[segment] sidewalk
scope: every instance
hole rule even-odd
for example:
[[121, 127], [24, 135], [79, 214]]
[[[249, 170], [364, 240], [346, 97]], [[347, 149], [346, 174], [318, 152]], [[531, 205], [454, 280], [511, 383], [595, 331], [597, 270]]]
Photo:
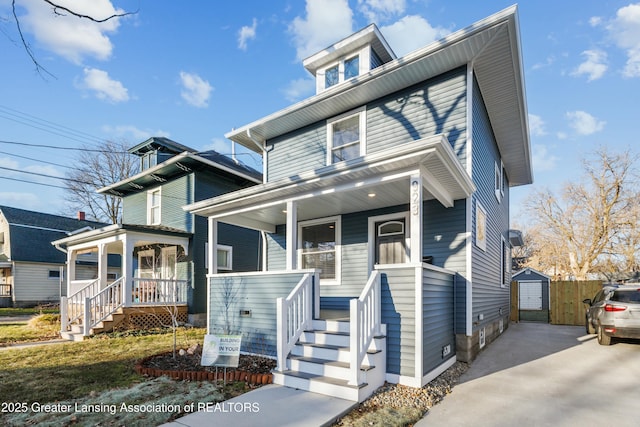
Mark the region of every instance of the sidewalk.
[[358, 403], [323, 395], [272, 384], [257, 389], [209, 408], [209, 412], [197, 412], [163, 425], [167, 427], [191, 427], [218, 426], [249, 427], [296, 426], [305, 427], [330, 425], [343, 415], [351, 410]]

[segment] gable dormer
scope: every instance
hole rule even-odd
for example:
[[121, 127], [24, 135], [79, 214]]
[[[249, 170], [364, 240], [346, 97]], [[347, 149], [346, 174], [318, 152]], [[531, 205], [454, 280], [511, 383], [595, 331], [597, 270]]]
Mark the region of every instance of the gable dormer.
[[196, 150], [173, 141], [165, 137], [152, 137], [147, 140], [129, 149], [128, 152], [140, 157], [140, 170], [143, 171], [152, 167], [176, 155], [187, 151], [195, 154]]
[[358, 32], [309, 57], [303, 61], [304, 67], [316, 78], [316, 94], [356, 77], [395, 59], [395, 55], [375, 24], [371, 24]]

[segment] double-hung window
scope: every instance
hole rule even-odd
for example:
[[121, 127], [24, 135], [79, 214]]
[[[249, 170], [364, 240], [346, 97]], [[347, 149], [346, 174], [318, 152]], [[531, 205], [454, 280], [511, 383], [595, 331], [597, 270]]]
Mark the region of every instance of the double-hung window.
[[323, 284], [338, 283], [339, 279], [340, 263], [339, 261], [340, 257], [339, 251], [340, 245], [340, 217], [332, 217], [319, 220], [307, 221], [299, 224], [299, 248], [300, 264], [303, 269], [318, 269], [320, 272], [320, 278]]
[[354, 56], [340, 61], [324, 70], [324, 90], [343, 82], [360, 74], [360, 58], [359, 54]]
[[365, 154], [366, 152], [365, 138], [366, 134], [365, 129], [365, 110], [363, 109], [355, 114], [351, 113], [329, 120], [327, 132], [328, 137], [327, 160], [327, 164], [331, 164], [356, 158]]
[[148, 191], [147, 196], [147, 221], [148, 225], [157, 225], [161, 223], [161, 188], [156, 188], [158, 189]]

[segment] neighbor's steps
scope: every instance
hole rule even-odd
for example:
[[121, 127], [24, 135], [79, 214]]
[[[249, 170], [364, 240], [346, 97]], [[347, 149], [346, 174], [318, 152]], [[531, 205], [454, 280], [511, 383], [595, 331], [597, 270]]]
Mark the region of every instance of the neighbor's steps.
[[274, 383], [349, 400], [361, 402], [380, 386], [384, 384], [386, 369], [386, 340], [384, 336], [374, 338], [360, 369], [364, 374], [364, 381], [358, 385], [348, 384], [351, 375], [350, 364], [350, 326], [348, 321], [322, 320], [314, 320], [312, 330], [304, 331], [288, 357], [286, 370], [282, 372], [274, 372]]

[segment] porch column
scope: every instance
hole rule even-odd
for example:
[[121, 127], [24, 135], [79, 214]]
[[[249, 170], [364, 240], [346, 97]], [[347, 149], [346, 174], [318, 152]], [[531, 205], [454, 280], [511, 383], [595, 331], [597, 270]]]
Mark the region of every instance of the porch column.
[[217, 261], [218, 240], [217, 242], [218, 234], [218, 222], [216, 219], [209, 217], [208, 220], [208, 250], [206, 255], [208, 263], [208, 274], [217, 274], [218, 270]]
[[75, 250], [69, 249], [67, 253], [67, 296], [71, 296], [71, 281], [75, 280], [76, 272], [76, 265], [77, 253]]
[[410, 226], [411, 238], [410, 259], [411, 263], [422, 263], [423, 232], [423, 193], [422, 178], [419, 172], [411, 176], [410, 181]]
[[122, 250], [122, 274], [124, 286], [122, 287], [123, 291], [123, 299], [125, 307], [129, 307], [132, 305], [133, 273], [133, 254], [134, 244], [133, 240], [124, 235], [122, 242], [123, 247]]
[[294, 201], [287, 202], [286, 215], [286, 270], [297, 270], [297, 253], [296, 249], [297, 245], [297, 203]]
[[108, 256], [107, 251], [107, 245], [103, 243], [98, 245], [98, 278], [100, 282], [100, 289], [106, 287], [107, 283]]

